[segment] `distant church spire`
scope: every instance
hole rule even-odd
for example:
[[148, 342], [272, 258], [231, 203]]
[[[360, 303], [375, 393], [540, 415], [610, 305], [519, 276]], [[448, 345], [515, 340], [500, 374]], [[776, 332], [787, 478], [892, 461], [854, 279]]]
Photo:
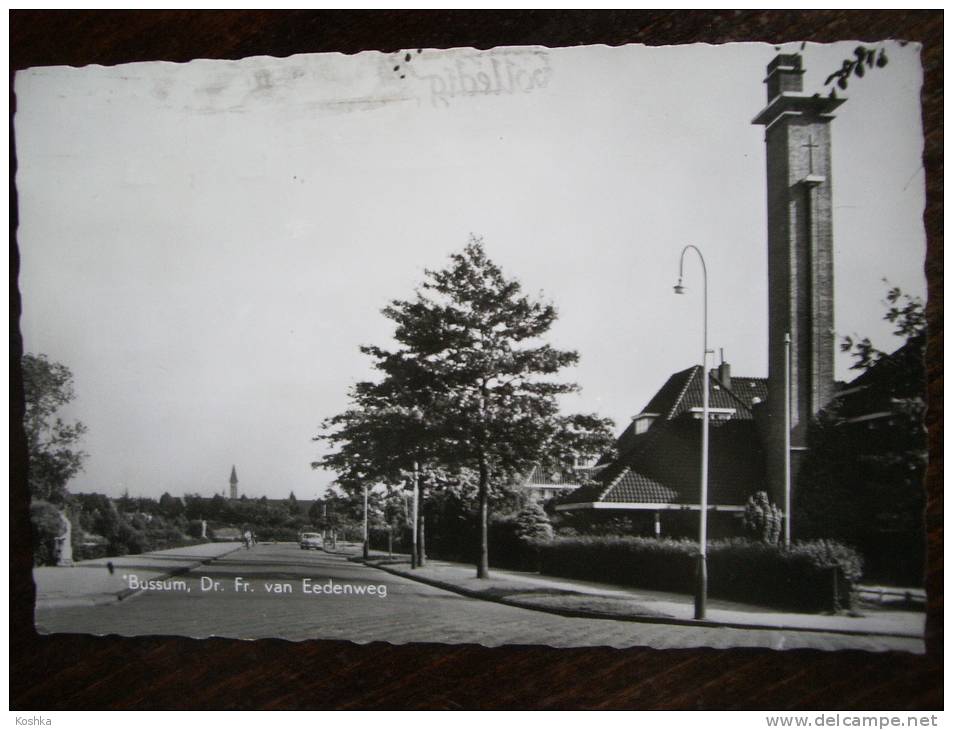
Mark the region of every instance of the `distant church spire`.
[[229, 481], [230, 483], [230, 499], [238, 499], [237, 489], [238, 481], [236, 470], [233, 464]]

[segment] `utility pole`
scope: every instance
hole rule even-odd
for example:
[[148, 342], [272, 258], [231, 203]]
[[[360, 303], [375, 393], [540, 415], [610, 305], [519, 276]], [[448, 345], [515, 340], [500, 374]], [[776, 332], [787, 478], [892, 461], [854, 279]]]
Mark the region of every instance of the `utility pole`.
[[784, 508], [784, 541], [785, 547], [790, 547], [791, 535], [791, 338], [790, 333], [785, 333], [784, 343], [785, 347], [785, 368], [784, 372], [785, 390], [784, 448], [784, 497], [785, 501]]
[[413, 492], [412, 515], [411, 521], [412, 533], [411, 567], [415, 570], [418, 566], [417, 541], [418, 517], [418, 495], [419, 483], [418, 462], [415, 460], [413, 464]]
[[364, 511], [363, 528], [363, 559], [366, 560], [369, 558], [369, 537], [368, 514], [368, 489], [366, 481], [363, 486], [363, 507]]

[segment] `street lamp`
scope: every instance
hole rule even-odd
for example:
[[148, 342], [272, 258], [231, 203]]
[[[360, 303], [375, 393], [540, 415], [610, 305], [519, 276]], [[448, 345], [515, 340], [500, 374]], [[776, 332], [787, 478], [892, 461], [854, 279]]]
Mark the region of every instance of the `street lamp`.
[[684, 247], [680, 255], [678, 283], [674, 287], [675, 294], [683, 294], [685, 289], [682, 283], [685, 252], [691, 249], [697, 254], [702, 266], [703, 278], [703, 354], [701, 366], [703, 399], [702, 418], [702, 433], [700, 487], [699, 551], [696, 575], [695, 620], [705, 619], [707, 596], [707, 522], [708, 500], [709, 422], [709, 389], [707, 365], [708, 350], [708, 311], [707, 268], [701, 252], [696, 246], [689, 244]]

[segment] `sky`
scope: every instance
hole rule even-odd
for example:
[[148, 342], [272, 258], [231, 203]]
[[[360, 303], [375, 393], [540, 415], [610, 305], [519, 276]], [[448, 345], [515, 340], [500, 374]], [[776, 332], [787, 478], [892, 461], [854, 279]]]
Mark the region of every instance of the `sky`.
[[[319, 497], [334, 475], [310, 469], [323, 447], [313, 441], [323, 419], [346, 408], [348, 387], [375, 374], [358, 346], [391, 344], [392, 325], [379, 311], [391, 300], [411, 297], [427, 269], [441, 269], [472, 235], [482, 236], [488, 255], [531, 294], [553, 303], [560, 313], [548, 340], [579, 352], [580, 364], [565, 373], [582, 391], [562, 402], [566, 411], [597, 412], [623, 428], [671, 374], [699, 362], [701, 346], [701, 269], [686, 260], [686, 296], [673, 296], [680, 251], [689, 242], [703, 251], [709, 275], [709, 343], [743, 376], [767, 375], [766, 197], [763, 128], [750, 123], [766, 102], [765, 68], [779, 48], [765, 43], [691, 46], [461, 49], [307, 55], [275, 58], [28, 69], [15, 78], [23, 348], [69, 365], [77, 396], [64, 413], [85, 423], [86, 468], [69, 490], [147, 496], [222, 493], [235, 464], [240, 492], [252, 497]], [[884, 277], [910, 294], [925, 296], [919, 46], [887, 42], [888, 65], [852, 81], [832, 123], [836, 332], [869, 336], [884, 351], [900, 345], [883, 319]], [[855, 43], [804, 46], [805, 92], [824, 91], [824, 78], [854, 53]], [[837, 378], [851, 379], [850, 360], [838, 353]]]

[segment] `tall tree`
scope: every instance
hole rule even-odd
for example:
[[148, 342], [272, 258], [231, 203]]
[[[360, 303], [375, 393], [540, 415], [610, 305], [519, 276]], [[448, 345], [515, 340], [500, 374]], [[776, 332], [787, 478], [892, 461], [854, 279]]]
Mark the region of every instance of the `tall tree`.
[[76, 447], [87, 428], [79, 421], [67, 422], [58, 415], [61, 409], [74, 399], [72, 372], [65, 365], [51, 361], [43, 354], [36, 355], [28, 353], [21, 358], [25, 399], [24, 423], [29, 454], [28, 477], [32, 497], [61, 504], [67, 495], [66, 484], [82, 470], [86, 454]]
[[841, 349], [854, 357], [853, 369], [863, 371], [842, 396], [833, 400], [812, 422], [808, 431], [808, 449], [798, 477], [793, 524], [799, 536], [843, 539], [861, 549], [875, 577], [899, 581], [919, 581], [922, 577], [924, 548], [923, 513], [925, 496], [922, 482], [927, 461], [927, 444], [923, 421], [926, 387], [924, 361], [926, 326], [923, 302], [893, 286], [887, 291], [885, 319], [894, 324], [894, 334], [904, 339], [905, 344], [890, 354], [877, 349], [868, 338], [843, 338]]
[[610, 422], [593, 416], [561, 417], [557, 397], [578, 390], [575, 384], [550, 379], [562, 369], [578, 362], [575, 351], [560, 350], [540, 341], [558, 316], [553, 305], [533, 300], [523, 294], [519, 282], [506, 278], [500, 268], [487, 257], [481, 241], [473, 237], [462, 252], [452, 255], [449, 267], [438, 271], [428, 270], [414, 299], [393, 301], [382, 312], [395, 323], [396, 351], [369, 346], [361, 349], [375, 359], [375, 367], [385, 374], [385, 379], [415, 400], [413, 412], [422, 414], [421, 428], [432, 437], [427, 442], [428, 451], [478, 473], [479, 551], [477, 577], [488, 577], [487, 529], [492, 489], [502, 489], [516, 481], [545, 452], [564, 447], [558, 435], [596, 433], [596, 437], [578, 438], [577, 447], [609, 440]]
[[158, 503], [160, 513], [164, 516], [170, 518], [174, 518], [185, 513], [185, 508], [181, 500], [172, 496], [169, 492], [164, 492], [160, 497]]
[[436, 422], [424, 416], [439, 407], [438, 394], [429, 389], [426, 371], [415, 361], [407, 360], [378, 382], [360, 381], [350, 391], [351, 406], [347, 410], [324, 421], [322, 433], [314, 439], [328, 442], [333, 450], [321, 460], [312, 463], [313, 468], [327, 468], [337, 473], [336, 485], [355, 503], [362, 503], [364, 485], [382, 484], [391, 489], [412, 488], [416, 485], [421, 506], [416, 524], [412, 526], [417, 538], [416, 565], [425, 560], [424, 513], [423, 507], [425, 490], [448, 488], [460, 474], [450, 474], [440, 465], [448, 459], [448, 445]]

